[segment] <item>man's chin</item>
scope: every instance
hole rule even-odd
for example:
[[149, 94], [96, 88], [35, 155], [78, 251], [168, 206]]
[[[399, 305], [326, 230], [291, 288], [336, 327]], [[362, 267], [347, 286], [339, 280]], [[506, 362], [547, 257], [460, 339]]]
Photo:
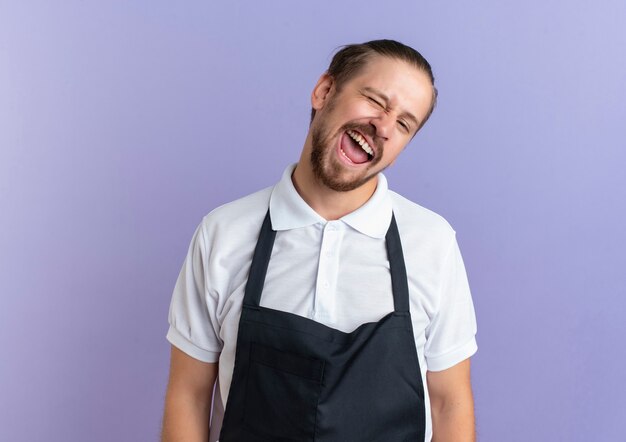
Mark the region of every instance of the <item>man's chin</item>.
[[369, 174], [365, 176], [342, 179], [330, 175], [325, 173], [317, 174], [316, 175], [319, 181], [326, 187], [331, 190], [338, 192], [349, 192], [357, 189], [366, 184], [375, 178], [376, 174]]
[[371, 163], [364, 164], [360, 167], [352, 168], [344, 164], [340, 159], [332, 157], [330, 148], [326, 148], [316, 147], [316, 142], [314, 144], [310, 159], [313, 173], [317, 180], [325, 187], [336, 192], [349, 192], [359, 188], [367, 183], [378, 174], [371, 171]]

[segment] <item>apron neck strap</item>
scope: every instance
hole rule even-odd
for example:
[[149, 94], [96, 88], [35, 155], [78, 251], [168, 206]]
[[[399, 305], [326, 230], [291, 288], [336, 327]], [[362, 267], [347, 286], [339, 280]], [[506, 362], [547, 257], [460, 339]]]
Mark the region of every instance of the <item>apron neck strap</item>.
[[394, 213], [392, 215], [391, 222], [386, 235], [386, 245], [388, 257], [390, 265], [390, 269], [394, 302], [394, 309], [396, 313], [401, 312], [409, 312], [409, 295], [407, 275], [401, 242]]
[[258, 309], [260, 304], [261, 295], [272, 251], [276, 233], [272, 228], [269, 209], [263, 222], [254, 253], [246, 286], [243, 304], [248, 307]]
[[[277, 232], [272, 229], [269, 209], [263, 222], [257, 244], [254, 252], [244, 296], [243, 304], [248, 307], [258, 309], [275, 238]], [[407, 276], [400, 238], [394, 214], [386, 235], [386, 245], [390, 268], [395, 312], [409, 312], [409, 296]]]

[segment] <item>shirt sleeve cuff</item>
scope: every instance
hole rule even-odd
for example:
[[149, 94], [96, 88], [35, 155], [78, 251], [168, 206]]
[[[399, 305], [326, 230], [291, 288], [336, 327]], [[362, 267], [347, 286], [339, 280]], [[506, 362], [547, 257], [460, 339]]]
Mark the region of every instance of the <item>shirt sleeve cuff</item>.
[[174, 327], [170, 325], [166, 338], [170, 343], [185, 353], [194, 358], [204, 362], [211, 363], [217, 362], [219, 360], [220, 352], [216, 352], [210, 351], [200, 348], [186, 338], [178, 331]]
[[464, 360], [472, 356], [477, 350], [477, 345], [475, 337], [473, 337], [468, 342], [454, 350], [434, 357], [426, 357], [427, 371], [441, 371], [451, 367]]

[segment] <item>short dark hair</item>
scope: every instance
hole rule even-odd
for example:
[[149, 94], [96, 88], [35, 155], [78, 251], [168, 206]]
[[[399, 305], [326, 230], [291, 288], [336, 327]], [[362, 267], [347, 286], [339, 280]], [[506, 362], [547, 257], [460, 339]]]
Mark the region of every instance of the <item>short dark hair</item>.
[[[433, 94], [431, 106], [426, 116], [422, 122], [418, 130], [424, 125], [432, 113], [436, 104], [438, 92], [434, 84], [434, 76], [430, 65], [426, 59], [416, 50], [411, 47], [397, 41], [386, 39], [380, 39], [358, 44], [352, 44], [344, 46], [333, 56], [327, 72], [335, 80], [336, 90], [340, 90], [343, 85], [358, 74], [364, 67], [369, 59], [375, 55], [380, 55], [404, 61], [410, 64], [426, 73], [430, 80], [433, 88]], [[316, 112], [314, 108], [311, 111], [311, 123]]]

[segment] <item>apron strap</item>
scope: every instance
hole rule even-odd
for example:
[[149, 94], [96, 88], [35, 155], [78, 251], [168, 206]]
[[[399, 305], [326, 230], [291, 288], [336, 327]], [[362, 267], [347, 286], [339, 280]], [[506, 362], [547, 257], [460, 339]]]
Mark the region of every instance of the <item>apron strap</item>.
[[272, 251], [276, 233], [272, 228], [269, 209], [268, 210], [262, 225], [259, 237], [254, 253], [249, 274], [248, 280], [246, 284], [245, 293], [243, 302], [244, 306], [250, 307], [258, 309], [260, 304], [261, 295]]
[[[254, 253], [245, 290], [243, 304], [248, 307], [258, 309], [275, 238], [277, 232], [272, 229], [269, 209], [263, 222]], [[409, 294], [406, 270], [400, 238], [394, 214], [386, 235], [386, 245], [390, 268], [395, 312], [399, 313], [409, 312]]]
[[386, 235], [386, 245], [388, 257], [390, 265], [390, 269], [394, 302], [394, 309], [396, 313], [400, 313], [409, 312], [409, 295], [407, 275], [401, 242], [394, 214], [392, 214], [391, 222]]

